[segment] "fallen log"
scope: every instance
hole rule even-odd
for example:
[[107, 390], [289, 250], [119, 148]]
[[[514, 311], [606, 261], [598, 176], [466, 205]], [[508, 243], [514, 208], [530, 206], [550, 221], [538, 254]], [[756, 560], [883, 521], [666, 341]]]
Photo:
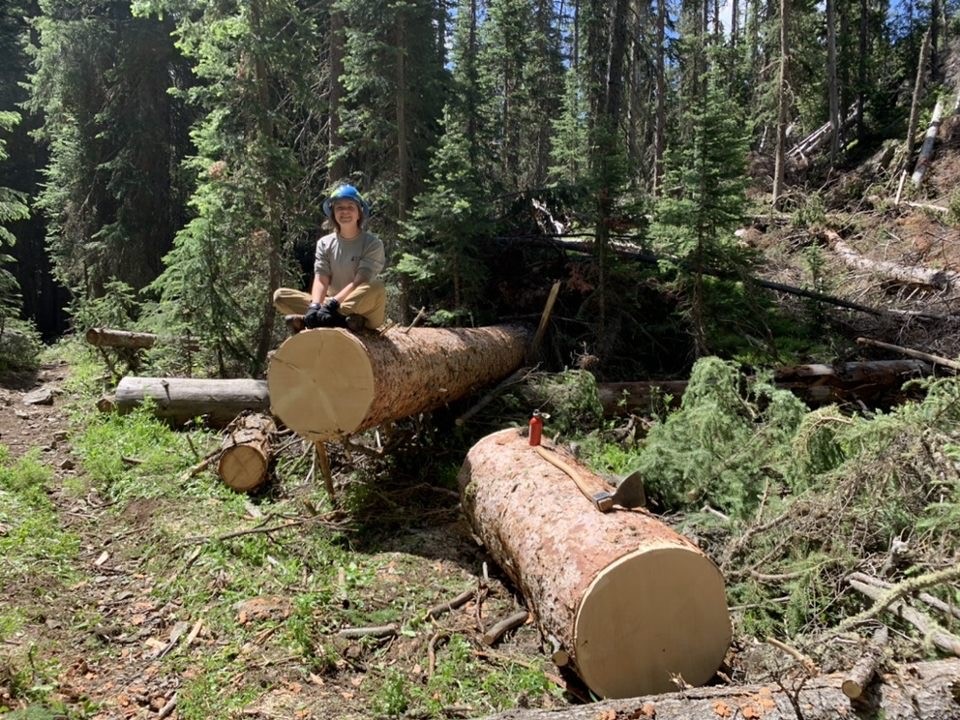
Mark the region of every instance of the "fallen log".
[[217, 473], [224, 483], [238, 492], [248, 492], [260, 486], [266, 478], [271, 456], [271, 447], [270, 436], [276, 429], [274, 421], [268, 415], [253, 413], [240, 416], [233, 425], [222, 442], [220, 455], [217, 466]]
[[[778, 368], [774, 373], [775, 384], [780, 388], [789, 390], [811, 405], [845, 402], [857, 399], [869, 400], [890, 389], [899, 386], [908, 379], [928, 375], [931, 367], [919, 360], [847, 362], [838, 365], [810, 364]], [[640, 381], [598, 384], [598, 395], [605, 414], [611, 416], [632, 413], [649, 413], [657, 410], [669, 398], [671, 407], [678, 406], [687, 385], [687, 381], [669, 380]]]
[[872, 346], [893, 351], [898, 353], [930, 362], [930, 363], [944, 366], [960, 372], [960, 362], [936, 355], [908, 348], [863, 337], [858, 337], [855, 341], [859, 344]]
[[888, 261], [870, 259], [862, 255], [841, 240], [836, 240], [833, 244], [833, 248], [840, 260], [847, 266], [858, 270], [862, 270], [880, 275], [900, 283], [932, 287], [944, 291], [950, 284], [950, 274], [942, 270], [937, 270], [916, 266], [907, 266]]
[[194, 338], [162, 338], [156, 334], [140, 332], [134, 332], [108, 328], [89, 328], [84, 335], [87, 343], [96, 347], [118, 347], [130, 349], [150, 349], [159, 342], [164, 342], [180, 346], [187, 350], [194, 352], [199, 351], [199, 342]]
[[522, 364], [531, 335], [525, 326], [504, 325], [479, 328], [412, 328], [407, 331], [355, 334], [339, 329], [321, 329], [301, 332], [287, 339], [271, 358], [267, 376], [272, 412], [289, 428], [309, 440], [330, 440], [425, 411], [431, 410], [464, 396], [479, 387], [507, 376]]
[[931, 163], [935, 144], [942, 118], [944, 107], [943, 100], [938, 100], [935, 106], [929, 127], [927, 129], [918, 159], [911, 177], [911, 181], [914, 186], [919, 186], [922, 182], [927, 169]]
[[960, 660], [942, 660], [905, 665], [879, 679], [854, 703], [844, 695], [840, 687], [844, 678], [843, 672], [812, 678], [783, 678], [779, 683], [689, 689], [662, 695], [598, 702], [554, 711], [517, 709], [487, 717], [483, 720], [648, 720], [687, 720], [757, 718], [765, 720], [833, 720], [844, 718], [899, 720], [960, 720], [960, 702], [957, 697], [960, 686]]
[[[203, 417], [211, 427], [225, 427], [240, 413], [247, 410], [263, 412], [268, 410], [269, 402], [266, 382], [262, 380], [246, 379], [217, 379], [161, 378], [128, 376], [121, 379], [112, 398], [112, 407], [123, 413], [131, 411], [150, 398], [155, 416], [174, 424], [183, 424], [197, 417]], [[105, 401], [102, 407], [112, 409]]]
[[[714, 563], [689, 541], [642, 509], [598, 513], [566, 474], [541, 458], [515, 428], [484, 437], [470, 450], [458, 477], [463, 508], [477, 535], [523, 595], [545, 637], [555, 638], [570, 666], [596, 694], [608, 698], [669, 691], [676, 676], [693, 685], [704, 684], [714, 675], [732, 638], [722, 576]], [[577, 467], [581, 478], [603, 490], [605, 481], [564, 454], [564, 462]]]

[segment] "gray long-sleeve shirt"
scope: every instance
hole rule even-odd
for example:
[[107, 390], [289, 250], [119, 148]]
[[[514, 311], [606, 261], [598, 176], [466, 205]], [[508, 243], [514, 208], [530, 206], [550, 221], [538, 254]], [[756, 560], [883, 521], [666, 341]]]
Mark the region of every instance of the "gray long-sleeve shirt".
[[378, 237], [366, 231], [362, 231], [357, 237], [347, 240], [339, 237], [337, 233], [331, 233], [320, 238], [316, 244], [315, 274], [322, 277], [331, 277], [329, 293], [334, 295], [357, 277], [364, 282], [370, 282], [385, 266], [385, 252], [383, 244]]

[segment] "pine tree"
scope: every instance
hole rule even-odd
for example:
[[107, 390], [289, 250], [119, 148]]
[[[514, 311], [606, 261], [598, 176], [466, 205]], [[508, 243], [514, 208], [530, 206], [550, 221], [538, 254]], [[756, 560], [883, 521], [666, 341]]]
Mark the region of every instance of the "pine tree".
[[176, 236], [174, 247], [165, 259], [165, 269], [152, 287], [160, 298], [152, 319], [170, 332], [185, 331], [204, 337], [220, 374], [259, 372], [274, 340], [275, 315], [271, 293], [282, 284], [290, 245], [317, 235], [318, 197], [322, 197], [328, 156], [327, 138], [315, 125], [324, 112], [324, 99], [314, 91], [325, 80], [315, 58], [325, 18], [315, 5], [306, 10], [292, 0], [248, 0], [233, 2], [188, 3], [192, 11], [179, 13], [178, 46], [193, 62], [200, 84], [187, 94], [201, 117], [191, 134], [197, 153], [185, 165], [197, 181], [190, 203], [195, 215]]
[[[18, 319], [21, 306], [20, 287], [14, 275], [6, 266], [15, 260], [6, 250], [15, 244], [16, 239], [6, 225], [29, 217], [28, 199], [25, 194], [6, 187], [0, 187], [0, 368], [33, 367], [39, 349], [33, 328]], [[0, 164], [7, 160], [6, 139], [2, 136], [10, 131], [19, 120], [19, 114], [9, 111], [0, 111]]]
[[708, 354], [710, 332], [717, 332], [724, 322], [723, 308], [708, 296], [704, 270], [723, 271], [736, 275], [748, 261], [732, 233], [741, 223], [746, 201], [745, 161], [747, 144], [741, 107], [723, 91], [724, 78], [719, 66], [714, 64], [705, 79], [704, 93], [697, 103], [689, 106], [680, 118], [689, 131], [686, 139], [669, 147], [666, 159], [666, 191], [657, 204], [651, 234], [661, 251], [672, 258], [681, 290], [687, 294], [688, 317], [698, 356]]
[[444, 111], [443, 132], [430, 163], [430, 171], [426, 189], [416, 199], [415, 208], [401, 234], [401, 252], [395, 268], [405, 295], [406, 306], [416, 291], [418, 305], [438, 304], [454, 308], [449, 320], [459, 319], [459, 315], [477, 300], [483, 277], [482, 268], [478, 261], [477, 244], [490, 227], [485, 212], [490, 200], [485, 178], [490, 176], [494, 164], [486, 138], [490, 137], [491, 129], [480, 112], [482, 93], [476, 69], [478, 58], [478, 23], [477, 0], [461, 0], [457, 12], [452, 55], [454, 63], [453, 84], [454, 91]]
[[45, 172], [46, 184], [36, 203], [48, 217], [48, 241], [56, 274], [80, 301], [103, 294], [105, 284], [114, 277], [141, 288], [160, 272], [161, 260], [183, 218], [181, 187], [176, 168], [186, 147], [186, 123], [179, 103], [166, 92], [171, 83], [184, 83], [186, 68], [174, 50], [170, 34], [172, 22], [131, 17], [129, 3], [118, 0], [90, 0], [80, 11], [71, 0], [42, 0], [41, 13], [33, 22], [37, 45], [32, 48], [34, 71], [30, 79], [31, 96], [27, 107], [45, 118], [38, 136], [49, 146], [50, 160]]
[[337, 7], [345, 17], [345, 39], [339, 124], [342, 141], [338, 161], [381, 210], [381, 221], [393, 222], [405, 216], [411, 199], [422, 188], [430, 149], [437, 139], [439, 117], [446, 98], [447, 74], [442, 64], [443, 53], [434, 26], [437, 12], [435, 0], [338, 0]]
[[[12, 247], [17, 240], [6, 225], [29, 217], [28, 197], [23, 193], [6, 187], [0, 187], [0, 336], [1, 336], [9, 318], [16, 316], [20, 308], [20, 299], [19, 286], [13, 274], [2, 265], [12, 262], [13, 258], [1, 249]], [[9, 111], [1, 111], [0, 116], [0, 133], [7, 134], [19, 120], [19, 114]], [[0, 164], [7, 160], [6, 140], [0, 136]]]
[[493, 183], [507, 192], [539, 187], [545, 182], [550, 161], [551, 119], [557, 116], [563, 91], [563, 71], [561, 62], [559, 33], [552, 3], [539, 1], [532, 3], [527, 0], [492, 0], [488, 5], [486, 19], [482, 26], [478, 65], [485, 100], [480, 109], [493, 132], [494, 151], [498, 159]]

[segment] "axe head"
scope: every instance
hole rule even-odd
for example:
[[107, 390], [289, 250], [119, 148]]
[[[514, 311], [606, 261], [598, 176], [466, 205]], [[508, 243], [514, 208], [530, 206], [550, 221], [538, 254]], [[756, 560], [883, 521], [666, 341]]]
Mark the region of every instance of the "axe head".
[[617, 483], [616, 491], [612, 495], [613, 504], [619, 505], [626, 508], [632, 508], [645, 506], [646, 502], [643, 478], [639, 471], [634, 471], [620, 479]]

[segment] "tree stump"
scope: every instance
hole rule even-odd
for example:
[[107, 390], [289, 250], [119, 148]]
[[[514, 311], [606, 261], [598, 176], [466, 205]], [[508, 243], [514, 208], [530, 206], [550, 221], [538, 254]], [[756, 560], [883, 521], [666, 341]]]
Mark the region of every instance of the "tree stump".
[[[459, 476], [462, 504], [475, 530], [491, 554], [524, 595], [544, 634], [556, 638], [575, 670], [593, 691], [602, 697], [619, 698], [674, 690], [676, 680], [699, 686], [712, 677], [722, 661], [732, 635], [722, 576], [714, 563], [693, 544], [641, 509], [599, 513], [566, 474], [540, 457], [516, 429], [509, 429], [485, 437], [469, 451]], [[569, 457], [563, 459], [599, 490], [606, 488], [604, 481]]]
[[508, 375], [522, 364], [531, 333], [524, 326], [495, 326], [479, 328], [425, 328], [395, 329], [387, 332], [354, 334], [343, 329], [322, 329], [303, 331], [287, 339], [273, 355], [267, 372], [272, 413], [297, 434], [312, 440], [326, 441], [435, 408], [465, 396], [473, 390]]
[[275, 431], [275, 424], [269, 416], [261, 414], [249, 414], [239, 417], [222, 442], [217, 468], [218, 475], [230, 487], [239, 492], [249, 492], [263, 483], [267, 476], [271, 454], [270, 434]]

